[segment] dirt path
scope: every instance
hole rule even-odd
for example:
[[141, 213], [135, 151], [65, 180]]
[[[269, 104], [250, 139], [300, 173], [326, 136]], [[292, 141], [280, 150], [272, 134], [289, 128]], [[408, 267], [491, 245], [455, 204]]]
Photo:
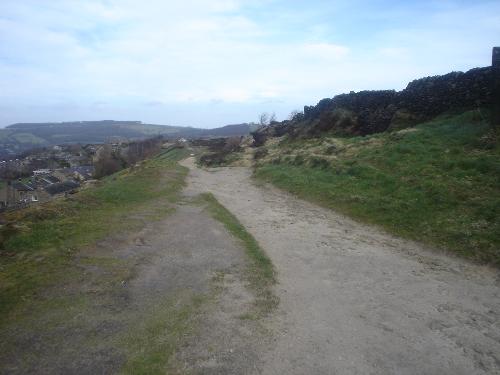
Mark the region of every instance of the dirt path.
[[258, 187], [252, 181], [247, 168], [223, 168], [207, 171], [196, 168], [192, 158], [182, 162], [191, 169], [188, 193], [210, 192], [237, 217], [256, 238], [277, 267], [279, 284], [275, 290], [281, 301], [279, 310], [268, 322], [277, 328], [274, 346], [263, 358], [263, 374], [500, 374], [500, 279], [497, 271], [427, 251], [415, 244], [395, 238], [379, 230], [356, 223], [331, 211], [310, 204], [269, 186]]

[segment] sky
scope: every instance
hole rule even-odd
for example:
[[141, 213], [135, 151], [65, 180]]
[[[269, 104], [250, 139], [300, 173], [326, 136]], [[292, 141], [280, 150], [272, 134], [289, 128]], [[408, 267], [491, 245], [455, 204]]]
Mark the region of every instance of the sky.
[[149, 123], [211, 128], [228, 124], [257, 121], [261, 112], [275, 112], [279, 120], [286, 119], [290, 112], [343, 92], [382, 89], [403, 89], [412, 79], [491, 65], [491, 47], [500, 44], [500, 1], [433, 0], [409, 1], [381, 0], [368, 1], [352, 0], [181, 0], [0, 0], [0, 126], [21, 122], [40, 122], [113, 119], [118, 120], [139, 120]]

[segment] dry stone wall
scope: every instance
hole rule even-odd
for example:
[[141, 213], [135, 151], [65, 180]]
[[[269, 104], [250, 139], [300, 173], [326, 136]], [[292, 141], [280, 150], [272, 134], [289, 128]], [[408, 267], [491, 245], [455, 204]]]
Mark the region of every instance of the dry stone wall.
[[323, 99], [315, 106], [304, 106], [304, 119], [310, 122], [321, 121], [326, 112], [334, 112], [340, 109], [351, 111], [354, 125], [350, 130], [356, 134], [369, 134], [384, 131], [405, 120], [408, 125], [433, 118], [438, 115], [449, 111], [491, 106], [493, 102], [494, 80], [492, 67], [471, 69], [467, 72], [454, 72], [440, 76], [427, 77], [410, 82], [404, 90], [397, 92], [393, 90], [352, 92], [348, 94], [338, 95], [331, 99]]
[[346, 135], [365, 135], [412, 126], [418, 123], [431, 119], [440, 114], [479, 108], [491, 108], [492, 122], [500, 126], [500, 47], [493, 47], [492, 66], [472, 69], [466, 72], [454, 72], [439, 76], [427, 77], [411, 81], [403, 91], [387, 90], [352, 92], [321, 100], [314, 106], [305, 106], [303, 114], [296, 115], [292, 120], [265, 126], [252, 133], [255, 146], [263, 145], [268, 137], [274, 137], [288, 134], [293, 137], [313, 137], [328, 132]]

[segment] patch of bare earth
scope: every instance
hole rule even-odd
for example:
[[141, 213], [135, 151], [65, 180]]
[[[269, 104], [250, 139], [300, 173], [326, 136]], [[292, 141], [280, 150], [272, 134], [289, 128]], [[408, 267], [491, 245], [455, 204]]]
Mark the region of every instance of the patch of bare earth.
[[[180, 203], [173, 214], [156, 222], [147, 221], [148, 212], [133, 212], [135, 220], [145, 220], [143, 229], [110, 236], [92, 247], [81, 251], [75, 262], [75, 269], [81, 270], [71, 283], [56, 286], [41, 296], [46, 306], [1, 332], [0, 374], [83, 374], [142, 373], [194, 373], [235, 374], [252, 372], [259, 368], [259, 358], [255, 348], [261, 348], [269, 336], [257, 320], [243, 318], [252, 312], [255, 298], [244, 277], [248, 261], [243, 248], [230, 234], [199, 205], [188, 203]], [[166, 356], [153, 367], [147, 362], [148, 354], [157, 344], [159, 353], [153, 353], [152, 360]], [[174, 353], [168, 356], [166, 351], [172, 348]]]
[[229, 209], [257, 240], [271, 258], [278, 272], [278, 286], [275, 291], [281, 302], [277, 312], [265, 322], [274, 328], [274, 346], [265, 353], [260, 373], [268, 374], [500, 374], [500, 279], [498, 270], [476, 265], [426, 249], [415, 243], [398, 239], [375, 228], [360, 224], [331, 211], [303, 201], [272, 187], [254, 185], [249, 168], [220, 168], [208, 170], [197, 169], [192, 158], [182, 162], [191, 169], [188, 191], [192, 194], [211, 192], [225, 207]]

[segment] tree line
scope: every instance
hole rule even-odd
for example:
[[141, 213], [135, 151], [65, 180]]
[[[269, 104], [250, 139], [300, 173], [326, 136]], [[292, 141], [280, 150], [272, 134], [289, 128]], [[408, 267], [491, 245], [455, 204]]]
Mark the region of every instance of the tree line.
[[157, 137], [140, 141], [135, 141], [127, 144], [121, 147], [114, 147], [109, 144], [105, 144], [97, 151], [94, 159], [95, 175], [96, 178], [100, 178], [117, 172], [122, 169], [126, 168], [135, 164], [140, 161], [151, 157], [158, 153], [162, 147], [163, 141], [162, 137]]

